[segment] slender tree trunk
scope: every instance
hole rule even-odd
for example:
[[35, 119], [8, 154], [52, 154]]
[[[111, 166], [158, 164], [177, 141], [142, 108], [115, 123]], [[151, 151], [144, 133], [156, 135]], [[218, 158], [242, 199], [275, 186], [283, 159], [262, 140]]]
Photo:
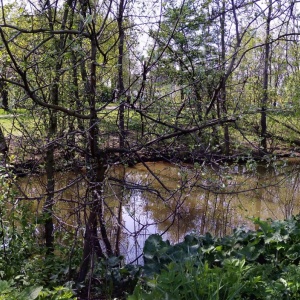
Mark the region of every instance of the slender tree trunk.
[[[54, 239], [53, 232], [54, 228], [53, 219], [54, 192], [55, 191], [54, 166], [55, 165], [54, 160], [54, 151], [53, 144], [47, 147], [46, 156], [46, 162], [45, 166], [47, 179], [47, 195], [45, 203], [43, 209], [44, 220], [45, 236], [45, 243], [47, 250], [47, 254], [53, 253], [54, 247]], [[50, 139], [50, 144], [53, 142]]]
[[[52, 254], [54, 250], [54, 238], [53, 233], [54, 229], [53, 218], [54, 193], [55, 189], [55, 177], [54, 179], [55, 170], [54, 153], [55, 149], [54, 145], [55, 135], [57, 131], [57, 118], [56, 116], [57, 112], [49, 110], [49, 114], [48, 133], [46, 154], [45, 161], [45, 167], [46, 171], [47, 181], [46, 189], [47, 195], [43, 208], [44, 225], [45, 233], [45, 243], [47, 250], [47, 255]], [[58, 104], [58, 91], [57, 70], [59, 67], [58, 62], [56, 65], [56, 74], [52, 88], [50, 90], [50, 99], [52, 104]], [[48, 17], [50, 30], [53, 30], [53, 23], [52, 12], [49, 0], [47, 0], [45, 5], [48, 10]]]
[[[46, 151], [45, 164], [46, 173], [47, 177], [47, 195], [43, 209], [44, 218], [45, 236], [45, 242], [47, 250], [47, 254], [53, 253], [54, 249], [54, 238], [53, 233], [54, 229], [53, 218], [53, 210], [55, 191], [55, 161], [54, 157], [55, 149], [55, 142], [57, 130], [58, 123], [57, 116], [57, 111], [53, 110], [49, 110], [48, 139], [48, 143]], [[52, 86], [50, 90], [50, 98], [51, 104], [58, 105], [59, 103], [59, 84], [61, 76], [62, 60], [60, 59], [56, 62], [55, 69], [55, 75], [54, 80]], [[65, 28], [68, 17], [69, 10], [72, 4], [72, 0], [68, 0], [65, 7], [63, 19], [61, 26], [62, 31]], [[46, 0], [46, 5], [48, 12], [49, 27], [52, 32], [54, 29], [53, 25], [54, 23], [52, 11], [50, 1]], [[63, 52], [65, 44], [65, 40], [63, 35], [61, 35], [55, 46], [58, 53]]]
[[[71, 49], [71, 55], [72, 77], [72, 84], [73, 96], [70, 101], [73, 109], [79, 112], [82, 110], [82, 105], [80, 102], [79, 89], [78, 74], [77, 57], [75, 51]], [[75, 119], [73, 116], [68, 116], [68, 126], [67, 147], [67, 151], [66, 156], [67, 160], [74, 159], [75, 152], [74, 150], [76, 146], [75, 132], [76, 128], [76, 120], [77, 122], [77, 128], [83, 131], [84, 129], [83, 121], [79, 118]], [[73, 26], [74, 14], [74, 9], [72, 9], [70, 19], [71, 18], [70, 27]], [[70, 34], [69, 39], [74, 42], [74, 37]]]
[[[123, 202], [124, 194], [124, 185], [122, 184], [120, 184], [116, 191], [116, 194], [119, 201], [119, 204], [117, 210], [117, 222], [116, 226], [117, 226], [116, 232], [115, 251], [115, 255], [118, 256], [121, 254], [120, 251], [121, 238], [122, 228], [121, 226], [122, 222], [122, 214], [123, 206], [124, 200]], [[122, 166], [120, 171], [119, 178], [122, 180], [120, 181], [124, 180], [126, 171], [125, 166]]]
[[5, 163], [7, 156], [8, 148], [5, 138], [2, 127], [0, 125], [0, 153], [4, 154], [3, 155], [3, 157], [2, 161]]
[[0, 88], [2, 100], [2, 104], [3, 108], [5, 111], [9, 111], [9, 107], [8, 102], [9, 102], [8, 95], [7, 85], [5, 81], [1, 79], [0, 82]]
[[[89, 215], [86, 226], [86, 231], [84, 239], [84, 245], [82, 261], [78, 276], [78, 281], [80, 282], [84, 281], [88, 273], [93, 253], [96, 253], [98, 257], [105, 257], [104, 251], [102, 249], [98, 235], [98, 221], [103, 244], [104, 244], [106, 251], [106, 255], [111, 256], [113, 252], [108, 236], [107, 229], [104, 217], [104, 210], [103, 187], [107, 165], [107, 160], [106, 153], [99, 148], [98, 140], [99, 134], [99, 120], [97, 116], [96, 97], [96, 89], [97, 45], [97, 34], [93, 29], [90, 35], [91, 47], [91, 54], [90, 77], [88, 80], [85, 64], [81, 64], [81, 70], [82, 78], [85, 83], [86, 91], [89, 101], [90, 113], [91, 117], [89, 126], [88, 135], [89, 146], [86, 163], [89, 170], [88, 176], [89, 182], [87, 197], [88, 202], [90, 202], [88, 213]], [[86, 9], [85, 2], [81, 0], [83, 16], [86, 16]]]
[[[226, 56], [225, 39], [225, 17], [226, 15], [225, 8], [226, 10], [225, 1], [223, 0], [222, 3], [221, 25], [221, 51], [222, 75], [222, 81], [221, 85], [220, 94], [221, 106], [222, 114], [227, 115], [226, 90], [225, 69]], [[228, 156], [230, 152], [230, 140], [228, 124], [224, 123], [223, 127], [224, 133], [224, 154]]]
[[120, 103], [119, 112], [119, 130], [120, 128], [119, 140], [120, 148], [124, 148], [125, 144], [125, 96], [124, 79], [123, 70], [124, 52], [124, 48], [125, 32], [123, 26], [124, 8], [124, 0], [120, 0], [118, 10], [118, 17], [117, 19], [118, 27], [119, 40], [118, 51], [118, 94], [117, 96]]
[[[119, 139], [119, 144], [120, 148], [124, 148], [125, 146], [125, 97], [124, 76], [123, 72], [124, 68], [124, 50], [125, 32], [123, 26], [125, 5], [126, 5], [124, 0], [120, 0], [118, 10], [118, 19], [117, 17], [118, 27], [119, 40], [118, 51], [118, 101], [120, 102], [119, 115], [119, 128], [120, 132]], [[120, 255], [121, 226], [120, 225], [122, 221], [123, 196], [124, 189], [121, 185], [121, 192], [119, 198], [118, 196], [119, 201], [117, 221], [118, 221], [116, 233], [115, 250], [115, 255]], [[124, 180], [125, 172], [124, 167], [122, 175]]]
[[271, 21], [272, 5], [272, 0], [269, 0], [268, 14], [266, 22], [266, 34], [264, 59], [263, 82], [263, 96], [261, 102], [261, 130], [260, 139], [261, 137], [260, 146], [260, 154], [263, 155], [268, 152], [267, 151], [267, 123], [266, 112], [268, 100], [268, 89], [269, 81], [268, 83], [269, 75], [270, 53], [270, 42], [269, 44], [270, 36], [270, 25]]

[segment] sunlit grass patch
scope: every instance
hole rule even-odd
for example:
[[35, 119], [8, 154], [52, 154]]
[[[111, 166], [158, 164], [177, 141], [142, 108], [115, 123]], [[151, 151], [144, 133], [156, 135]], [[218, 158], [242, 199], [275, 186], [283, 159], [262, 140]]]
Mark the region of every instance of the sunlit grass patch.
[[0, 125], [3, 129], [5, 137], [6, 136], [10, 134], [18, 136], [22, 136], [23, 128], [26, 128], [28, 131], [32, 126], [32, 118], [30, 117], [26, 114], [26, 110], [23, 110], [24, 113], [20, 114], [16, 114], [4, 115], [3, 113], [3, 109], [1, 109], [0, 112]]
[[27, 112], [28, 111], [24, 108], [13, 109], [8, 111], [7, 111], [2, 108], [0, 108], [0, 115], [10, 115], [8, 116], [19, 114], [26, 114]]

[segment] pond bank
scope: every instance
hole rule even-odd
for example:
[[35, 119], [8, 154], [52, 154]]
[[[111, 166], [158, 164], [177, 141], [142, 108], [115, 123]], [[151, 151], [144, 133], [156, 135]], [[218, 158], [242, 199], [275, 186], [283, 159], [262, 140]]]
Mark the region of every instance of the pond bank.
[[[155, 151], [146, 153], [142, 151], [139, 152], [134, 155], [126, 155], [122, 156], [123, 164], [130, 167], [134, 167], [136, 164], [143, 163], [147, 163], [165, 161], [163, 162], [178, 164], [182, 163], [189, 164], [198, 164], [217, 165], [237, 163], [242, 165], [250, 161], [254, 161], [263, 164], [268, 164], [272, 161], [279, 161], [284, 160], [296, 163], [300, 158], [300, 153], [279, 153], [262, 156], [254, 152], [247, 155], [243, 155], [240, 153], [228, 156], [216, 153], [207, 154], [203, 153], [193, 153], [185, 151], [180, 151], [175, 149], [174, 151], [163, 151], [159, 152]], [[42, 159], [29, 159], [23, 162], [20, 161], [3, 164], [1, 165], [5, 171], [11, 172], [18, 177], [22, 177], [31, 174], [40, 174], [44, 173]], [[85, 168], [84, 160], [79, 158], [70, 160], [68, 160], [62, 155], [56, 155], [56, 172], [65, 171], [78, 171]], [[107, 160], [108, 165], [120, 164], [120, 155], [110, 155]]]

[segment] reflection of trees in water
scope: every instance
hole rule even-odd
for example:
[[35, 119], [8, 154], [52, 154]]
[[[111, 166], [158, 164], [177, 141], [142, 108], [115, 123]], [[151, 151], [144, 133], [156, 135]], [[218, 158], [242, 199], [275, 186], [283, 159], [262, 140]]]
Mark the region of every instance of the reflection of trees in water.
[[[141, 253], [146, 238], [153, 233], [165, 233], [165, 237], [175, 242], [183, 239], [184, 235], [193, 232], [204, 234], [210, 231], [213, 235], [220, 236], [231, 233], [236, 226], [244, 225], [248, 228], [253, 228], [252, 221], [247, 217], [274, 218], [283, 219], [299, 212], [300, 187], [298, 168], [278, 171], [260, 170], [255, 174], [236, 172], [232, 168], [230, 176], [214, 173], [210, 170], [206, 169], [205, 173], [184, 166], [180, 169], [165, 163], [157, 163], [148, 165], [163, 183], [162, 186], [152, 174], [140, 167], [126, 169], [117, 167], [110, 170], [110, 180], [106, 181], [103, 198], [105, 222], [109, 230], [109, 237], [115, 248], [119, 248], [120, 253], [127, 256], [128, 262]], [[86, 198], [86, 184], [84, 174], [68, 173], [56, 173], [55, 212], [55, 230], [56, 236], [62, 244], [66, 233], [70, 234], [70, 239], [81, 239], [85, 235], [83, 230], [88, 212], [88, 205]], [[33, 209], [37, 214], [37, 221], [43, 205], [46, 187], [45, 176], [23, 178], [20, 182], [20, 188], [34, 204]], [[43, 234], [43, 226], [37, 226], [39, 236]], [[210, 187], [205, 190], [205, 185]]]
[[[153, 225], [155, 225], [155, 231], [162, 233], [166, 232], [167, 237], [173, 242], [181, 240], [187, 233], [196, 232], [202, 234], [209, 231], [216, 235], [223, 235], [232, 231], [232, 228], [240, 223], [239, 217], [232, 212], [236, 209], [231, 205], [232, 195], [219, 195], [208, 190], [198, 189], [193, 188], [193, 184], [198, 177], [189, 178], [187, 185], [177, 181], [182, 179], [177, 174], [184, 174], [177, 169], [175, 179], [168, 176], [166, 181], [162, 175], [161, 179], [168, 183], [168, 190], [155, 186], [159, 193], [150, 192], [146, 190], [140, 191], [138, 197], [131, 195], [131, 205], [133, 202], [140, 208], [130, 215], [134, 221], [135, 218], [139, 229], [143, 228], [144, 234], [149, 234], [148, 226], [152, 225], [150, 233], [153, 233]], [[149, 182], [152, 182], [150, 174], [143, 174], [132, 171], [127, 178], [132, 181], [136, 181], [145, 187], [150, 187]], [[167, 170], [163, 170], [168, 174]]]
[[273, 202], [278, 204], [278, 208], [279, 207], [284, 218], [289, 218], [293, 215], [299, 213], [300, 186], [299, 181], [299, 174], [298, 170], [294, 170], [294, 171], [287, 174], [282, 175], [282, 182], [279, 184], [274, 186], [273, 189], [268, 189], [265, 191], [269, 193], [268, 199], [273, 199]]
[[[139, 193], [139, 203], [141, 204], [138, 212], [139, 218], [137, 223], [147, 232], [146, 228], [151, 224], [153, 231], [153, 224], [156, 225], [155, 229], [161, 233], [167, 231], [166, 236], [173, 242], [181, 240], [186, 233], [195, 232], [202, 234], [210, 232], [215, 235], [220, 236], [231, 233], [234, 228], [243, 225], [250, 229], [254, 229], [251, 217], [260, 217], [265, 220], [270, 217], [282, 219], [299, 212], [299, 205], [297, 199], [299, 199], [299, 179], [298, 174], [291, 174], [289, 169], [288, 174], [275, 174], [274, 171], [266, 170], [265, 171], [258, 168], [257, 173], [250, 173], [248, 172], [243, 175], [239, 172], [235, 174], [233, 173], [227, 181], [212, 173], [207, 174], [209, 178], [205, 178], [202, 182], [208, 184], [211, 190], [205, 190], [201, 188], [193, 188], [194, 182], [190, 181], [186, 188], [177, 189], [178, 176], [172, 179], [168, 175], [166, 181], [171, 192], [164, 190], [159, 190], [160, 195], [163, 195], [164, 201], [154, 193], [145, 191]], [[135, 175], [131, 174], [131, 179], [135, 178], [142, 184], [149, 187], [149, 174], [143, 174], [139, 173]], [[214, 192], [212, 183], [219, 183], [218, 188]], [[145, 222], [141, 222], [141, 214], [145, 214]], [[222, 189], [218, 189], [221, 184], [227, 188]], [[164, 169], [164, 174], [169, 173]], [[199, 176], [196, 181], [199, 183]], [[181, 174], [177, 170], [176, 174]], [[160, 179], [164, 180], [163, 175]], [[248, 192], [240, 192], [244, 190]]]
[[235, 226], [239, 224], [238, 216], [234, 214], [234, 208], [231, 204], [231, 197], [223, 195], [219, 195], [209, 191], [202, 191], [200, 194], [199, 191], [194, 191], [188, 194], [181, 194], [176, 197], [176, 195], [169, 201], [165, 203], [160, 202], [151, 195], [144, 193], [143, 196], [148, 201], [144, 209], [151, 212], [151, 217], [156, 224], [159, 232], [163, 232], [167, 231], [167, 236], [173, 243], [183, 239], [184, 235], [194, 232], [200, 234], [210, 232], [215, 235], [220, 236], [230, 233]]
[[299, 213], [300, 186], [299, 183], [299, 166], [280, 168], [270, 168], [260, 166], [257, 171], [257, 177], [256, 175], [258, 189], [253, 192], [253, 194], [257, 203], [256, 206], [260, 208], [259, 214], [257, 213], [256, 217], [260, 217], [263, 219], [269, 218], [278, 219], [285, 219]]
[[[59, 172], [55, 174], [56, 188], [53, 200], [54, 208], [53, 212], [54, 224], [54, 232], [56, 240], [61, 244], [63, 244], [66, 238], [77, 240], [78, 237], [83, 235], [84, 222], [85, 216], [85, 195], [86, 185], [82, 175], [71, 172]], [[42, 244], [44, 233], [44, 228], [41, 214], [46, 195], [46, 176], [42, 175], [32, 175], [20, 179], [17, 183], [19, 194], [18, 199], [31, 204], [32, 213], [36, 213], [36, 237]]]

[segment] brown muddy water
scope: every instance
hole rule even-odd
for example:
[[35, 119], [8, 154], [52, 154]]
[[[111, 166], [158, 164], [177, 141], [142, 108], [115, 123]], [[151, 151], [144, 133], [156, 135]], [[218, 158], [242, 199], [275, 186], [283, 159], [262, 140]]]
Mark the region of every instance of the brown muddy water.
[[[252, 220], [256, 218], [267, 219], [282, 219], [287, 218], [300, 212], [300, 180], [299, 175], [300, 161], [291, 159], [284, 161], [278, 161], [269, 165], [259, 166], [254, 162], [245, 165], [215, 166], [185, 165], [177, 166], [162, 162], [139, 164], [132, 168], [126, 168], [119, 166], [111, 167], [107, 173], [109, 178], [105, 183], [103, 201], [107, 226], [110, 230], [110, 237], [113, 241], [119, 225], [122, 229], [121, 251], [128, 263], [140, 255], [146, 238], [151, 234], [156, 233], [163, 234], [164, 239], [168, 239], [173, 243], [181, 241], [185, 235], [191, 233], [204, 234], [208, 232], [216, 236], [223, 236], [230, 233], [237, 227], [243, 226], [247, 229], [255, 229]], [[86, 178], [84, 172], [56, 173], [55, 217], [56, 223], [55, 231], [60, 232], [73, 230], [83, 237], [84, 226], [88, 213], [88, 205], [86, 197]], [[45, 191], [45, 176], [29, 176], [19, 180], [20, 197], [27, 195], [34, 203], [34, 209], [38, 214], [42, 208]]]

